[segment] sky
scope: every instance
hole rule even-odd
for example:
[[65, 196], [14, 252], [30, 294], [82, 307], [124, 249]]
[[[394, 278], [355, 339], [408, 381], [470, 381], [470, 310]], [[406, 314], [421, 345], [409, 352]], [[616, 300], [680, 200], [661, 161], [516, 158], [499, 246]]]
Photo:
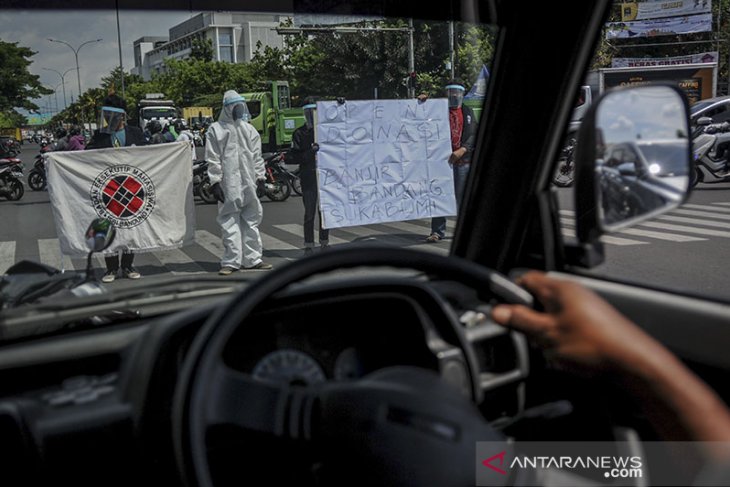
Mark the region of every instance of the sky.
[[[75, 58], [71, 48], [62, 44], [50, 42], [48, 38], [64, 40], [76, 48], [85, 41], [102, 38], [102, 42], [86, 44], [79, 52], [79, 61], [82, 90], [99, 86], [101, 77], [106, 75], [119, 64], [116, 17], [115, 10], [80, 11], [63, 10], [55, 11], [34, 11], [0, 10], [0, 40], [7, 42], [16, 42], [37, 52], [29, 69], [31, 73], [39, 75], [41, 83], [53, 89], [58, 88], [57, 94], [59, 108], [63, 109], [63, 95], [60, 76], [56, 73], [41, 69], [46, 67], [64, 73], [67, 69], [74, 68], [65, 77], [66, 99], [70, 105], [72, 92], [75, 99], [78, 95]], [[171, 11], [161, 12], [121, 10], [119, 16], [124, 70], [128, 72], [134, 66], [133, 42], [143, 36], [167, 36], [169, 28], [197, 14], [189, 11]], [[55, 110], [55, 98], [52, 94], [49, 101]]]

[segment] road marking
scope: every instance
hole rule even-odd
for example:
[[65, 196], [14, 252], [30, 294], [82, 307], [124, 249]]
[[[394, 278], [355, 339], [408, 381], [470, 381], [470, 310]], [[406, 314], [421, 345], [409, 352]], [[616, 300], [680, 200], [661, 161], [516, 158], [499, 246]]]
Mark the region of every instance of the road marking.
[[152, 255], [164, 266], [194, 266], [195, 270], [188, 270], [182, 271], [168, 270], [173, 274], [187, 274], [201, 272], [205, 272], [203, 268], [193, 260], [190, 256], [180, 249], [170, 249], [168, 250], [153, 252]]
[[695, 218], [667, 215], [659, 216], [657, 219], [661, 220], [678, 222], [679, 223], [685, 223], [721, 228], [730, 229], [730, 222], [713, 221], [705, 220], [699, 220]]
[[0, 274], [5, 274], [8, 268], [15, 264], [15, 257], [16, 241], [11, 241], [9, 242], [0, 242]]
[[730, 202], [714, 202], [716, 203], [712, 203], [715, 205], [730, 206]]
[[[281, 225], [274, 225], [274, 227], [285, 232], [292, 234], [302, 239], [303, 239], [303, 226], [296, 224], [283, 224]], [[329, 241], [330, 245], [345, 244], [350, 243], [348, 240], [333, 236], [330, 230]], [[318, 229], [315, 228], [315, 239], [318, 238]]]
[[708, 236], [716, 236], [730, 238], [730, 232], [692, 227], [654, 222], [644, 222], [642, 226], [682, 232], [691, 233]]
[[[607, 244], [622, 246], [639, 245], [648, 244], [648, 242], [640, 241], [635, 240], [609, 236], [603, 236], [599, 239], [603, 242]], [[561, 231], [564, 237], [575, 238], [577, 233], [572, 229], [563, 228]]]
[[66, 255], [62, 255], [58, 238], [52, 239], [39, 239], [38, 242], [39, 254], [40, 262], [53, 267], [57, 269], [61, 269], [65, 271], [73, 271], [75, 268], [70, 257]]
[[685, 204], [680, 208], [685, 208], [701, 210], [707, 210], [721, 212], [726, 213], [730, 213], [730, 208], [726, 208], [714, 206], [706, 205], [689, 204]]
[[721, 214], [701, 211], [677, 209], [673, 211], [672, 210], [672, 214], [680, 214], [685, 215], [696, 216], [726, 220], [730, 220], [730, 215]]
[[[677, 234], [651, 231], [634, 228], [629, 228], [615, 232], [617, 233], [636, 236], [651, 238], [662, 240], [678, 242], [703, 241], [708, 239]], [[571, 227], [573, 227], [574, 223], [561, 217], [561, 224]]]
[[290, 244], [272, 236], [262, 232], [260, 232], [261, 237], [264, 250], [272, 251], [283, 250], [301, 250], [301, 247]]
[[218, 258], [222, 257], [224, 250], [221, 237], [204, 230], [195, 230], [195, 242], [212, 254]]
[[670, 241], [679, 242], [704, 241], [708, 239], [676, 234], [650, 231], [634, 228], [629, 228], [618, 232], [618, 233], [636, 236], [640, 236]]

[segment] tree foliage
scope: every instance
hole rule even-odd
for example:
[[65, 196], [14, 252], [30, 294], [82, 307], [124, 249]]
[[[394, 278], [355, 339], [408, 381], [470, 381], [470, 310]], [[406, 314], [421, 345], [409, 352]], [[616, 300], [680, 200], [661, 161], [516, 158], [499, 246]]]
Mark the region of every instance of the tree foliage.
[[32, 62], [31, 57], [37, 53], [28, 48], [20, 46], [16, 43], [5, 42], [0, 39], [0, 117], [3, 123], [20, 124], [25, 123], [25, 118], [14, 110], [20, 108], [31, 111], [40, 109], [32, 100], [39, 98], [43, 95], [51, 94], [53, 91], [41, 85], [38, 75], [31, 74], [28, 69]]
[[191, 46], [191, 51], [190, 58], [195, 60], [202, 61], [212, 61], [214, 57], [214, 51], [213, 47], [212, 40], [207, 38], [201, 39], [193, 39]]

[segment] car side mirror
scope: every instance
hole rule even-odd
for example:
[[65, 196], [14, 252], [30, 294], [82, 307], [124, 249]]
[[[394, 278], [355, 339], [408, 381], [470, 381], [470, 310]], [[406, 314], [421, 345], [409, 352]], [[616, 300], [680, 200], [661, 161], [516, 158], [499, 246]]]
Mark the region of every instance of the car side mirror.
[[93, 280], [93, 270], [91, 260], [94, 253], [102, 251], [108, 248], [113, 242], [116, 235], [116, 231], [114, 226], [110, 220], [98, 218], [92, 221], [85, 234], [86, 244], [90, 251], [87, 257], [86, 280]]
[[622, 176], [633, 177], [637, 177], [636, 167], [634, 162], [626, 162], [619, 165], [618, 168], [619, 174]]
[[701, 117], [697, 120], [696, 125], [701, 126], [706, 126], [712, 124], [713, 122], [712, 118], [708, 117]]
[[[685, 95], [676, 86], [665, 84], [649, 84], [610, 90], [603, 94], [590, 108], [581, 126], [575, 155], [576, 173], [575, 207], [576, 211], [576, 233], [580, 250], [569, 259], [572, 263], [590, 268], [603, 262], [603, 246], [599, 239], [601, 235], [628, 227], [670, 211], [686, 200], [690, 190], [691, 146], [688, 102]], [[630, 164], [621, 164], [615, 169], [603, 163], [607, 154], [613, 153], [615, 148], [621, 148], [637, 155], [637, 160]]]

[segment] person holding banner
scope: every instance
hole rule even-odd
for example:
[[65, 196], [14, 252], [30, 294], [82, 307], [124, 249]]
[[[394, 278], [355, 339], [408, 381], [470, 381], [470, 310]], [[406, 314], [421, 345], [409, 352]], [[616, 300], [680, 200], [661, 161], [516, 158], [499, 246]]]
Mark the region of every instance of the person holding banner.
[[[142, 132], [138, 127], [133, 127], [126, 124], [126, 103], [121, 97], [111, 94], [104, 99], [100, 112], [99, 128], [94, 134], [86, 149], [97, 149], [115, 147], [139, 146], [146, 145], [146, 141]], [[101, 281], [107, 283], [114, 282], [121, 268], [123, 276], [130, 279], [139, 279], [142, 275], [133, 267], [134, 255], [131, 250], [124, 250], [121, 255], [112, 255], [105, 257], [107, 270]]]
[[304, 207], [304, 234], [305, 254], [313, 253], [314, 243], [314, 228], [315, 214], [319, 213], [319, 242], [322, 250], [326, 249], [329, 245], [328, 236], [330, 232], [322, 227], [322, 217], [321, 212], [317, 211], [318, 203], [318, 186], [316, 170], [316, 152], [318, 147], [314, 140], [314, 114], [317, 106], [312, 98], [306, 98], [303, 108], [305, 124], [294, 131], [292, 138], [292, 144], [290, 153], [293, 157], [295, 162], [299, 164], [300, 170], [299, 174], [302, 188], [302, 199]]
[[221, 263], [220, 275], [228, 275], [242, 268], [264, 270], [272, 269], [271, 265], [262, 261], [262, 243], [258, 227], [262, 219], [263, 208], [256, 193], [257, 185], [265, 182], [265, 169], [262, 153], [260, 136], [254, 127], [247, 122], [250, 118], [245, 99], [234, 90], [229, 90], [224, 94], [223, 105], [218, 122], [212, 124], [207, 131], [206, 140], [205, 158], [208, 163], [208, 171], [212, 194], [219, 200], [217, 221], [221, 227], [224, 249], [224, 253]]
[[[476, 139], [477, 123], [473, 111], [468, 107], [463, 105], [465, 89], [462, 84], [454, 80], [450, 80], [445, 88], [449, 109], [449, 123], [451, 131], [451, 137], [452, 153], [448, 160], [453, 170], [455, 192], [457, 203], [460, 207], [467, 176], [469, 172], [471, 157]], [[426, 238], [426, 242], [433, 243], [440, 241], [445, 237], [446, 217], [433, 217], [431, 223], [431, 234]], [[428, 97], [424, 94], [418, 96], [420, 101], [425, 102]]]

